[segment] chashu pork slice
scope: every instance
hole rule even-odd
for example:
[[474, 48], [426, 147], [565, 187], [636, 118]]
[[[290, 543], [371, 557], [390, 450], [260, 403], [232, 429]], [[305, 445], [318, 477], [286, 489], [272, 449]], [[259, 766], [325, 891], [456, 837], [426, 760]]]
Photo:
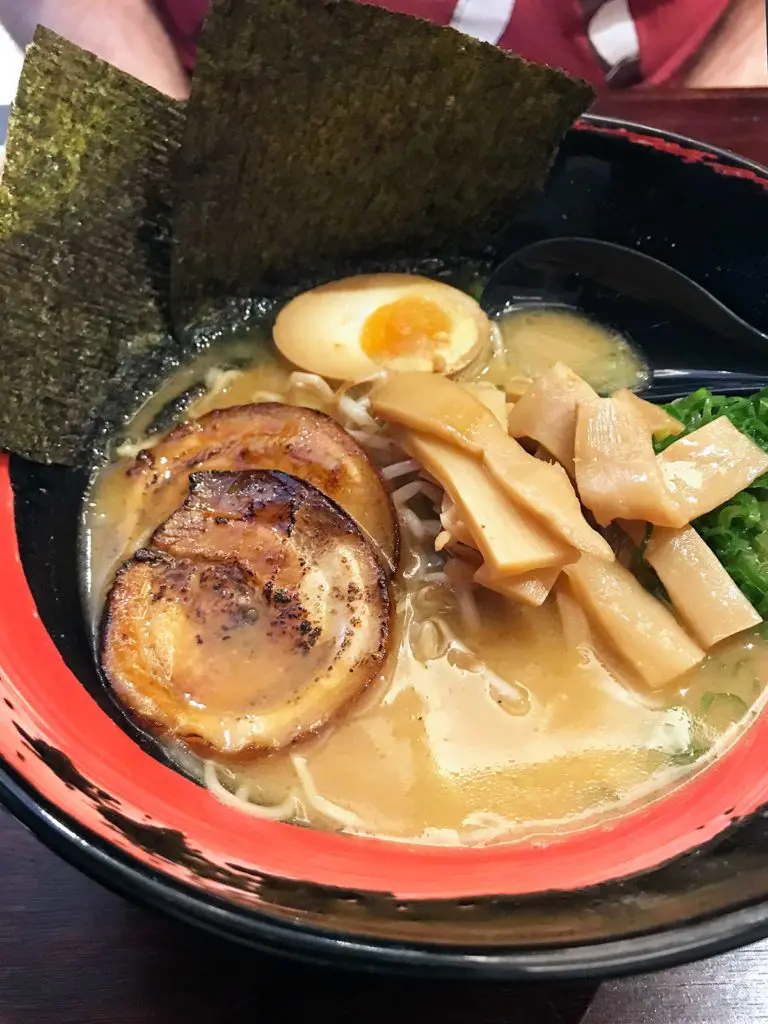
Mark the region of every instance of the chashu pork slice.
[[142, 451], [127, 471], [135, 483], [133, 514], [141, 519], [146, 508], [158, 515], [148, 526], [154, 527], [178, 507], [186, 493], [189, 474], [206, 470], [277, 470], [303, 479], [340, 504], [375, 545], [390, 572], [397, 567], [399, 539], [397, 521], [390, 498], [378, 472], [360, 446], [333, 418], [313, 409], [278, 403], [260, 403], [216, 410], [178, 426], [153, 447]]
[[141, 550], [120, 568], [109, 596], [102, 635], [102, 667], [118, 698], [154, 733], [184, 741], [200, 753], [241, 759], [280, 749], [324, 727], [381, 673], [387, 653], [391, 614], [387, 582], [379, 560], [355, 523], [343, 510], [314, 487], [288, 474], [270, 471], [237, 472], [205, 472], [191, 477], [188, 500], [156, 531], [149, 547]]

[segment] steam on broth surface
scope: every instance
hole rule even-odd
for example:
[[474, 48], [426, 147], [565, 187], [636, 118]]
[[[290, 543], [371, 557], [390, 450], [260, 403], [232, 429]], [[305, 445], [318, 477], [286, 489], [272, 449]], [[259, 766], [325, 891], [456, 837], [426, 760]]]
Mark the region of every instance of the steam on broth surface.
[[[368, 383], [326, 381], [267, 353], [245, 369], [216, 371], [206, 356], [206, 391], [187, 412], [195, 420], [214, 410], [262, 402], [307, 406], [332, 415], [365, 450], [382, 472], [398, 513], [402, 560], [390, 584], [395, 615], [387, 663], [363, 694], [315, 736], [281, 750], [245, 760], [196, 754], [168, 734], [161, 740], [181, 768], [207, 784], [218, 797], [254, 814], [355, 833], [438, 844], [474, 844], [567, 832], [624, 812], [641, 802], [658, 798], [732, 743], [762, 704], [768, 673], [768, 647], [759, 628], [744, 629], [707, 650], [689, 672], [651, 690], [632, 665], [631, 648], [620, 649], [591, 616], [569, 614], [568, 564], [556, 571], [539, 604], [510, 597], [499, 579], [477, 586], [472, 578], [482, 560], [470, 537], [451, 532], [451, 508], [441, 487], [403, 448], [403, 432], [372, 415]], [[121, 458], [99, 472], [90, 495], [85, 532], [89, 555], [89, 612], [96, 631], [116, 571], [174, 510], [161, 500], [143, 501], [136, 475], [128, 472], [139, 444], [126, 444]], [[618, 346], [587, 346], [587, 359], [572, 357], [572, 370], [591, 366], [591, 382], [628, 384], [632, 361], [617, 359]], [[483, 380], [501, 385], [499, 355]], [[180, 387], [177, 380], [153, 401], [156, 410]], [[579, 349], [572, 333], [553, 361]], [[268, 352], [264, 339], [253, 338], [255, 351]], [[543, 371], [529, 363], [522, 367], [536, 377]], [[499, 406], [487, 391], [487, 409]], [[147, 416], [138, 421], [138, 431], [146, 429]]]

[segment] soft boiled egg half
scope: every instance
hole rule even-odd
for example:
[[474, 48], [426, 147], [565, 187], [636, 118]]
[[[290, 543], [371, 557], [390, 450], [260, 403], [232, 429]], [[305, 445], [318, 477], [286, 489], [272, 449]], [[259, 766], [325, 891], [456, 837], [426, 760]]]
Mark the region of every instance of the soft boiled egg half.
[[472, 361], [489, 341], [490, 323], [477, 302], [467, 294], [448, 285], [419, 276], [402, 274], [377, 274], [356, 276], [327, 284], [301, 294], [286, 305], [277, 317], [274, 329], [275, 344], [284, 357], [304, 370], [335, 380], [360, 381], [384, 369], [455, 374]]

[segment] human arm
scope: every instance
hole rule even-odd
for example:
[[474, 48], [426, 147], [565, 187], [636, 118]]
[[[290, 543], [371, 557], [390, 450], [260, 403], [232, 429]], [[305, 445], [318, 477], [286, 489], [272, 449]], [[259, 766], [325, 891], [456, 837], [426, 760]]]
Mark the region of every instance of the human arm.
[[185, 98], [189, 92], [188, 80], [171, 41], [149, 0], [0, 0], [0, 21], [11, 35], [23, 46], [30, 40], [36, 24], [40, 23], [134, 76], [177, 98]]
[[768, 86], [768, 59], [766, 53], [766, 11], [765, 0], [734, 0], [733, 4], [713, 31], [683, 73], [681, 85], [687, 88], [754, 88]]

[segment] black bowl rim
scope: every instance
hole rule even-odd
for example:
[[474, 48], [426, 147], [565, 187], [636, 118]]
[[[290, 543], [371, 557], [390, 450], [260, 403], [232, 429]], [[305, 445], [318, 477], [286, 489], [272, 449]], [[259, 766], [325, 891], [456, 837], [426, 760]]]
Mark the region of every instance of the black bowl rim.
[[[279, 954], [309, 963], [401, 975], [462, 978], [467, 980], [564, 981], [605, 978], [671, 967], [694, 960], [716, 955], [768, 936], [768, 900], [655, 932], [570, 947], [556, 946], [537, 949], [505, 949], [472, 954], [427, 944], [363, 941], [344, 934], [276, 921], [260, 912], [236, 906], [171, 881], [109, 845], [53, 805], [41, 799], [6, 762], [0, 759], [0, 803], [55, 853], [94, 880], [122, 896], [220, 936], [270, 954]], [[581, 121], [588, 129], [633, 132], [646, 137], [664, 139], [768, 179], [768, 168], [733, 152], [668, 131], [620, 119], [586, 114]]]

